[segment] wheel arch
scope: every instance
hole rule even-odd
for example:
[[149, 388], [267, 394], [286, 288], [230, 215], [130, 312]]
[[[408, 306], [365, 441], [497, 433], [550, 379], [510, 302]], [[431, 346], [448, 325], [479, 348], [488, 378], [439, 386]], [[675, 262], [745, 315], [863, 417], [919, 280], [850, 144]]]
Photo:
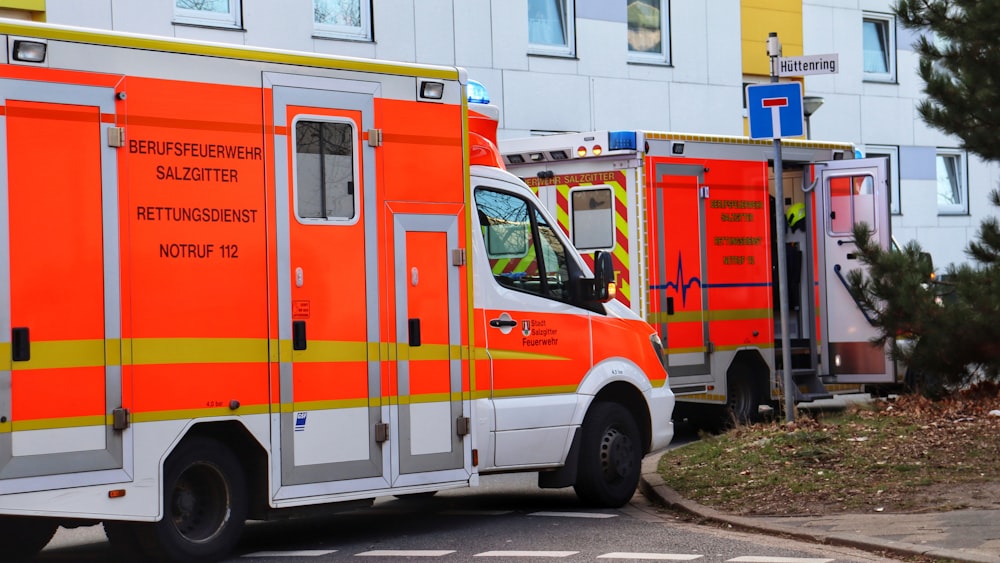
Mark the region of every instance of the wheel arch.
[[594, 397], [591, 406], [599, 402], [612, 402], [620, 404], [631, 413], [640, 432], [644, 454], [649, 453], [651, 447], [652, 433], [649, 406], [643, 393], [631, 383], [624, 381], [613, 381], [604, 386]]
[[726, 375], [727, 394], [731, 379], [745, 375], [752, 377], [759, 395], [763, 400], [770, 401], [771, 395], [770, 381], [771, 371], [767, 363], [757, 349], [745, 349], [737, 351], [727, 368]]
[[176, 451], [180, 445], [187, 441], [197, 438], [206, 438], [214, 440], [231, 450], [244, 470], [249, 504], [248, 509], [250, 518], [258, 519], [264, 517], [268, 510], [268, 465], [267, 454], [264, 448], [245, 426], [237, 420], [224, 420], [222, 421], [202, 421], [190, 426], [181, 439], [176, 442], [172, 451]]

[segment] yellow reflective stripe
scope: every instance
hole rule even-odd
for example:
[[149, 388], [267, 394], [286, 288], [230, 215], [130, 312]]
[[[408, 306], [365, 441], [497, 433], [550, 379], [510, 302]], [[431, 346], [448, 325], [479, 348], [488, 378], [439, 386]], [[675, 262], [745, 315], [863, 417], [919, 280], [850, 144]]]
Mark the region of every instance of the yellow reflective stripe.
[[673, 314], [668, 314], [664, 312], [650, 313], [647, 316], [647, 322], [651, 324], [664, 324], [688, 322], [705, 322], [703, 311], [676, 312]]
[[678, 399], [689, 400], [696, 400], [716, 402], [725, 402], [727, 399], [725, 395], [716, 394], [700, 393], [687, 394], [681, 393], [675, 393]]
[[201, 418], [207, 418], [269, 414], [271, 407], [267, 404], [240, 406], [237, 410], [232, 410], [227, 407], [222, 407], [144, 412], [131, 414], [132, 423], [154, 422], [176, 420], [185, 420]]
[[570, 358], [558, 356], [525, 352], [521, 352], [509, 350], [489, 349], [488, 354], [492, 359], [499, 360], [569, 360]]
[[[726, 144], [771, 146], [772, 140], [752, 139], [748, 137], [717, 135], [708, 135], [676, 133], [644, 131], [643, 134], [647, 139], [718, 143]], [[783, 145], [805, 148], [832, 149], [854, 152], [854, 147], [851, 143], [815, 141], [789, 138], [781, 140]]]
[[448, 345], [436, 344], [424, 344], [420, 346], [414, 347], [404, 343], [397, 344], [399, 360], [442, 360], [461, 359], [461, 354], [460, 347], [453, 347]]
[[[668, 355], [671, 354], [701, 353], [707, 352], [707, 346], [701, 346], [699, 347], [684, 347], [664, 348], [664, 353]], [[668, 366], [668, 374], [670, 368]]]
[[31, 343], [31, 359], [26, 361], [11, 362], [12, 369], [17, 371], [39, 369], [49, 369], [83, 367], [105, 367], [106, 355], [106, 349], [105, 340], [101, 339], [87, 340], [41, 341]]
[[664, 312], [652, 313], [647, 315], [647, 321], [651, 324], [659, 324], [675, 322], [699, 322], [703, 321], [712, 322], [738, 320], [745, 320], [770, 319], [772, 315], [771, 310], [766, 308], [757, 308], [753, 309], [734, 309], [705, 311], [701, 310], [676, 312], [670, 316]]
[[578, 386], [572, 385], [566, 385], [562, 386], [552, 386], [523, 388], [501, 389], [493, 391], [493, 397], [513, 397], [560, 394], [571, 394], [576, 392]]
[[131, 357], [133, 365], [187, 364], [191, 363], [237, 363], [268, 362], [268, 340], [260, 338], [141, 338], [131, 340]]
[[9, 431], [19, 431], [42, 430], [65, 428], [74, 428], [112, 425], [113, 420], [111, 415], [91, 415], [85, 416], [18, 421], [12, 421]]

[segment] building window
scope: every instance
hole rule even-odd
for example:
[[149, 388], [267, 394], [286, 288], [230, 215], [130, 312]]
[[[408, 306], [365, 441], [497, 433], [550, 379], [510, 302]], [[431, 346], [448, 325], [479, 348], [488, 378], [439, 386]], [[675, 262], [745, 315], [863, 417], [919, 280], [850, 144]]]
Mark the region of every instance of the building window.
[[895, 20], [893, 16], [881, 14], [865, 13], [863, 20], [863, 67], [865, 80], [891, 82], [896, 81], [895, 55], [896, 51]]
[[238, 28], [242, 25], [239, 0], [175, 0], [175, 22], [218, 27], [229, 27]]
[[669, 0], [629, 0], [627, 6], [628, 39], [629, 59], [632, 62], [659, 63], [669, 63]]
[[899, 176], [899, 149], [895, 146], [869, 145], [865, 147], [865, 158], [885, 158], [887, 169], [887, 180], [890, 200], [890, 210], [893, 215], [897, 215], [901, 214], [901, 202]]
[[528, 0], [528, 15], [529, 51], [534, 54], [565, 56], [575, 56], [574, 4], [572, 0]]
[[371, 25], [371, 5], [369, 0], [313, 0], [314, 16], [314, 28], [317, 35], [335, 38], [368, 41], [372, 40]]
[[937, 197], [939, 214], [955, 215], [968, 213], [967, 195], [968, 193], [966, 157], [964, 151], [956, 149], [948, 149], [938, 148], [936, 159], [937, 185]]
[[297, 218], [308, 222], [353, 219], [357, 208], [355, 184], [356, 171], [355, 140], [356, 133], [352, 123], [327, 121], [301, 120], [295, 122], [295, 185]]

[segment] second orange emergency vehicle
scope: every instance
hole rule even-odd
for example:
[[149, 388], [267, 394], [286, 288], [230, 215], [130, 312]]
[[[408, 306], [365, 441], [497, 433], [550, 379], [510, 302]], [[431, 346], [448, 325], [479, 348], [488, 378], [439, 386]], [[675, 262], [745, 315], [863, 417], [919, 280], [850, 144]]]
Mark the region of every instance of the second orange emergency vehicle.
[[[886, 350], [869, 342], [877, 333], [847, 290], [846, 273], [862, 267], [853, 252], [852, 230], [855, 223], [867, 222], [884, 248], [892, 242], [884, 159], [856, 159], [852, 144], [787, 139], [783, 145], [784, 202], [774, 202], [773, 143], [745, 138], [627, 130], [560, 134], [500, 141], [507, 169], [525, 179], [581, 251], [605, 250], [613, 255], [620, 300], [658, 328], [677, 401], [677, 415], [711, 426], [756, 419], [789, 391], [797, 403], [830, 397], [833, 391], [859, 390], [862, 385], [895, 382], [895, 370]], [[788, 229], [786, 244], [790, 315], [788, 324], [794, 389], [783, 389], [776, 229]]]

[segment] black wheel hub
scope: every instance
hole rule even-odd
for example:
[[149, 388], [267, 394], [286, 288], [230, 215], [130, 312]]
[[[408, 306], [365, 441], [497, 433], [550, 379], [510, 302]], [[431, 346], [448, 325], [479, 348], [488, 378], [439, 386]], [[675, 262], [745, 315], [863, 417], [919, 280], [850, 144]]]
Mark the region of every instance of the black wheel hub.
[[607, 429], [602, 439], [600, 451], [600, 458], [603, 475], [608, 482], [620, 480], [630, 473], [633, 467], [634, 445], [627, 434], [621, 432], [616, 428], [612, 427]]
[[228, 500], [228, 490], [225, 480], [214, 467], [207, 465], [196, 465], [185, 471], [175, 485], [172, 501], [172, 514], [174, 525], [179, 534], [190, 542], [203, 542], [210, 541], [222, 531], [229, 517]]

